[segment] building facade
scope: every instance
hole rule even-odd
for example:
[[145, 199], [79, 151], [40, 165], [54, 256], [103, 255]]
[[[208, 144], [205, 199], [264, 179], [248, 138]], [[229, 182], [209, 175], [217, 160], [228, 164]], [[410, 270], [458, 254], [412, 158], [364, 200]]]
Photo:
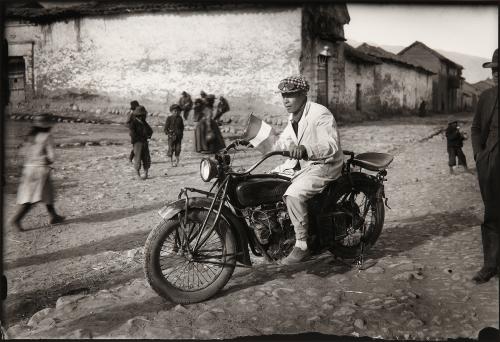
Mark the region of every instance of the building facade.
[[416, 112], [423, 101], [430, 103], [432, 96], [432, 78], [433, 74], [430, 70], [405, 62], [395, 55], [380, 48], [374, 47], [364, 43], [356, 49], [346, 44], [345, 49], [345, 89], [343, 99], [343, 104], [348, 112], [358, 111], [365, 112], [372, 112], [380, 114], [400, 114], [404, 112]]
[[[325, 104], [338, 102], [343, 81], [342, 67], [344, 32], [342, 26], [350, 21], [346, 6], [342, 4], [309, 5], [297, 3], [293, 5], [240, 4], [225, 5], [175, 2], [128, 3], [95, 2], [63, 7], [9, 8], [5, 33], [9, 46], [9, 70], [16, 101], [24, 99], [77, 97], [82, 101], [107, 104], [127, 103], [134, 98], [150, 106], [162, 108], [178, 99], [183, 90], [197, 97], [201, 90], [226, 97], [232, 108], [250, 112], [281, 109], [281, 97], [275, 92], [279, 80], [291, 74], [303, 73], [310, 82], [312, 98]], [[324, 78], [325, 64], [318, 61], [318, 55], [327, 45], [331, 55], [326, 66], [330, 77]]]
[[447, 113], [461, 111], [462, 99], [462, 83], [463, 79], [462, 74], [463, 67], [442, 55], [420, 42], [416, 41], [398, 53], [398, 55], [413, 63], [420, 65], [434, 72], [433, 81], [432, 104], [432, 110], [436, 112], [442, 112]]

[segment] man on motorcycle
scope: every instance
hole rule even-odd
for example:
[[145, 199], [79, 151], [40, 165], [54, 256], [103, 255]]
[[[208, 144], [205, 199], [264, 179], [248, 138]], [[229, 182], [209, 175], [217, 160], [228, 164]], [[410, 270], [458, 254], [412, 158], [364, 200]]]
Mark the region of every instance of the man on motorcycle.
[[[307, 94], [310, 84], [301, 76], [292, 76], [284, 79], [278, 85], [286, 109], [289, 114], [289, 122], [274, 144], [273, 150], [289, 150], [291, 158], [274, 170], [280, 172], [287, 170], [293, 170], [292, 183], [286, 191], [284, 197], [290, 218], [295, 230], [296, 242], [292, 252], [281, 262], [285, 264], [297, 263], [305, 259], [309, 254], [307, 242], [309, 221], [306, 201], [324, 189], [327, 184], [340, 177], [343, 163], [343, 155], [336, 123], [333, 114], [324, 106], [307, 100]], [[308, 161], [308, 159], [321, 159], [327, 157], [320, 161]], [[302, 164], [298, 160], [306, 160]]]

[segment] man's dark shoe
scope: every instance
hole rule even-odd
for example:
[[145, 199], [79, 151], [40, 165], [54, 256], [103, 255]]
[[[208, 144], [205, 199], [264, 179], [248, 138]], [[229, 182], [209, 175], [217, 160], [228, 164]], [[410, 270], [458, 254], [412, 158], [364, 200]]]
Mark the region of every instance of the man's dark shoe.
[[55, 224], [62, 223], [65, 219], [65, 217], [64, 216], [57, 215], [53, 216], [50, 220], [50, 224]]
[[493, 277], [498, 274], [496, 269], [494, 268], [485, 268], [483, 267], [480, 271], [476, 273], [476, 274], [472, 279], [478, 284], [486, 283], [487, 282]]
[[310, 255], [309, 249], [305, 250], [297, 247], [294, 247], [291, 253], [284, 259], [280, 262], [283, 265], [289, 265], [299, 263], [303, 261]]

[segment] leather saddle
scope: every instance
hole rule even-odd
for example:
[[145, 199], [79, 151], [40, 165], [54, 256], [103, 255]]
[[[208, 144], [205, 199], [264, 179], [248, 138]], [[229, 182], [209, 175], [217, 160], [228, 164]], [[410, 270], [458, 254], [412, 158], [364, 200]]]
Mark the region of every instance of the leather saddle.
[[357, 154], [352, 161], [351, 164], [357, 166], [364, 168], [371, 171], [380, 171], [387, 168], [392, 161], [394, 157], [391, 155], [386, 153], [370, 152], [365, 153]]

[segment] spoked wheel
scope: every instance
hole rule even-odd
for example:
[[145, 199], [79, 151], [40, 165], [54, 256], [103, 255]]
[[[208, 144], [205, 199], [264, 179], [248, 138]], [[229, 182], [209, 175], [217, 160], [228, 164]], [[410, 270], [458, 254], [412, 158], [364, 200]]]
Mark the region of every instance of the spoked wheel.
[[204, 231], [200, 237], [200, 229], [209, 210], [197, 209], [190, 209], [185, 226], [178, 219], [161, 222], [149, 235], [145, 245], [145, 271], [147, 279], [152, 288], [160, 295], [177, 303], [191, 303], [203, 301], [211, 297], [221, 289], [230, 278], [234, 270], [236, 262], [236, 245], [235, 238], [226, 221], [222, 217], [212, 233], [209, 234], [209, 229], [212, 225], [215, 214], [212, 214]]
[[376, 241], [380, 235], [383, 227], [385, 211], [382, 200], [378, 199], [369, 185], [361, 183], [356, 185], [356, 190], [352, 190], [349, 184], [344, 184], [336, 191], [335, 200], [336, 206], [343, 214], [344, 219], [339, 222], [342, 226], [337, 226], [336, 229], [346, 235], [341, 239], [335, 241], [330, 251], [335, 255], [344, 258], [355, 258], [361, 254], [361, 241], [365, 241], [363, 251], [366, 252]]

